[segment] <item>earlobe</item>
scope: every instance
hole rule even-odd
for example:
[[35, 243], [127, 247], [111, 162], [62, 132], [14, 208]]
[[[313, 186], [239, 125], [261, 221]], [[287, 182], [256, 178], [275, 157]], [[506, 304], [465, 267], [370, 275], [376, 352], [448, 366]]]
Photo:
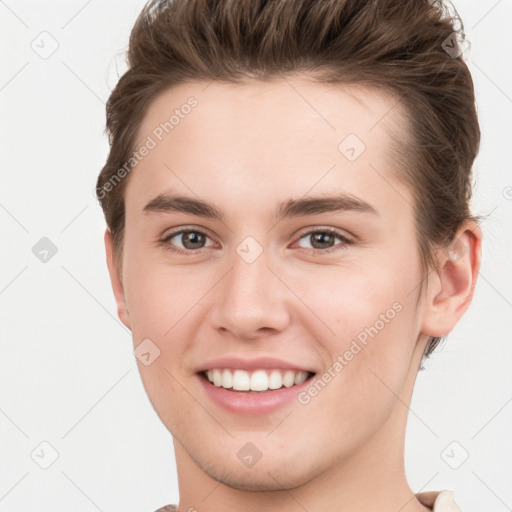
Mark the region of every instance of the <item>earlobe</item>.
[[116, 261], [112, 234], [109, 228], [107, 228], [104, 237], [106, 256], [107, 265], [117, 306], [117, 312], [120, 319], [125, 326], [131, 329], [128, 309], [127, 308], [122, 280]]
[[439, 270], [432, 277], [433, 287], [427, 291], [427, 299], [423, 321], [422, 332], [430, 336], [439, 337], [444, 336], [451, 332], [471, 303], [481, 262], [481, 244], [482, 234], [478, 225], [472, 221], [467, 221], [459, 230], [448, 247], [439, 249]]

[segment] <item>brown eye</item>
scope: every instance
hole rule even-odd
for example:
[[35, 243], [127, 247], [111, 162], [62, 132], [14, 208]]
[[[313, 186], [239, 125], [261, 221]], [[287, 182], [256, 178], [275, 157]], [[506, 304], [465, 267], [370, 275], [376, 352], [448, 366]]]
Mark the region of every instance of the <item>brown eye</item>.
[[318, 249], [323, 249], [327, 248], [332, 247], [332, 243], [334, 242], [336, 237], [333, 234], [329, 233], [320, 232], [316, 232], [316, 233], [309, 235], [313, 248]]
[[192, 252], [197, 251], [205, 247], [206, 242], [209, 237], [204, 233], [198, 230], [188, 229], [190, 230], [182, 230], [171, 233], [165, 237], [162, 241], [168, 249], [181, 254], [187, 253], [188, 250]]
[[[306, 250], [316, 253], [327, 253], [342, 249], [347, 245], [352, 243], [351, 241], [336, 231], [331, 229], [320, 229], [318, 230], [310, 231], [302, 235], [299, 241], [304, 239], [310, 243], [311, 247], [305, 247]], [[340, 240], [341, 243], [336, 244], [336, 239]]]
[[181, 240], [183, 244], [186, 249], [197, 249], [202, 247], [205, 242], [205, 237], [202, 233], [191, 231], [187, 232], [183, 232], [181, 235]]

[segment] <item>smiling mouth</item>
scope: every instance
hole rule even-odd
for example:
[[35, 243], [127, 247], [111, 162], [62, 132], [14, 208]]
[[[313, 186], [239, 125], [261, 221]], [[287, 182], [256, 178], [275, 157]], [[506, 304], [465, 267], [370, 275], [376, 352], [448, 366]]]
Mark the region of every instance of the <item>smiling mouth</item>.
[[276, 369], [260, 369], [253, 371], [249, 371], [234, 369], [220, 368], [199, 372], [199, 376], [213, 385], [235, 393], [258, 394], [292, 387], [303, 383], [313, 378], [316, 373], [312, 372]]

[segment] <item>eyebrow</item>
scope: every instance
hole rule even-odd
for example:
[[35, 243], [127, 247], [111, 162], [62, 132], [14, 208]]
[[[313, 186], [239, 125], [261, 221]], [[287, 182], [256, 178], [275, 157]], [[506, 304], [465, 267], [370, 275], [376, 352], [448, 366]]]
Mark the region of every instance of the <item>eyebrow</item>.
[[[290, 199], [278, 205], [273, 218], [276, 223], [284, 219], [316, 215], [331, 212], [353, 212], [368, 213], [379, 217], [379, 214], [375, 208], [365, 201], [352, 195], [344, 193], [295, 199]], [[142, 211], [144, 214], [155, 213], [167, 213], [180, 212], [225, 222], [225, 214], [215, 206], [203, 200], [185, 196], [168, 194], [160, 194], [145, 205]]]

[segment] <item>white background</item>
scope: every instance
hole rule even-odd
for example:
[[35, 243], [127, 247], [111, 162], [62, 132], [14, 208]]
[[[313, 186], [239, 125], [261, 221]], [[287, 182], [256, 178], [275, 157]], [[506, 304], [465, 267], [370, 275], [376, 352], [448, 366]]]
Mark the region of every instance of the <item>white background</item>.
[[[104, 219], [93, 194], [96, 178], [107, 156], [104, 105], [113, 86], [125, 68], [123, 55], [134, 20], [143, 5], [143, 0], [0, 1], [0, 33], [2, 57], [0, 80], [1, 125], [0, 250], [0, 510], [4, 512], [39, 511], [102, 511], [151, 512], [162, 505], [179, 501], [171, 437], [153, 410], [143, 388], [134, 359], [130, 333], [118, 320], [105, 262], [103, 243]], [[512, 299], [512, 209], [511, 190], [512, 64], [509, 52], [512, 0], [488, 1], [459, 0], [455, 2], [472, 47], [466, 55], [475, 82], [482, 135], [481, 151], [475, 165], [474, 213], [490, 216], [481, 224], [484, 234], [483, 262], [473, 304], [467, 314], [419, 374], [411, 406], [406, 442], [406, 470], [413, 491], [451, 489], [464, 512], [512, 510], [512, 343], [511, 335]], [[31, 251], [41, 237], [48, 237], [59, 249], [55, 256], [43, 264]], [[58, 452], [58, 459], [47, 469], [42, 469], [31, 456], [32, 452], [51, 454], [44, 440]], [[44, 36], [46, 49], [53, 43], [45, 31], [59, 44], [56, 51], [44, 60], [30, 46]], [[466, 450], [470, 457], [456, 470], [443, 459], [461, 460]]]

